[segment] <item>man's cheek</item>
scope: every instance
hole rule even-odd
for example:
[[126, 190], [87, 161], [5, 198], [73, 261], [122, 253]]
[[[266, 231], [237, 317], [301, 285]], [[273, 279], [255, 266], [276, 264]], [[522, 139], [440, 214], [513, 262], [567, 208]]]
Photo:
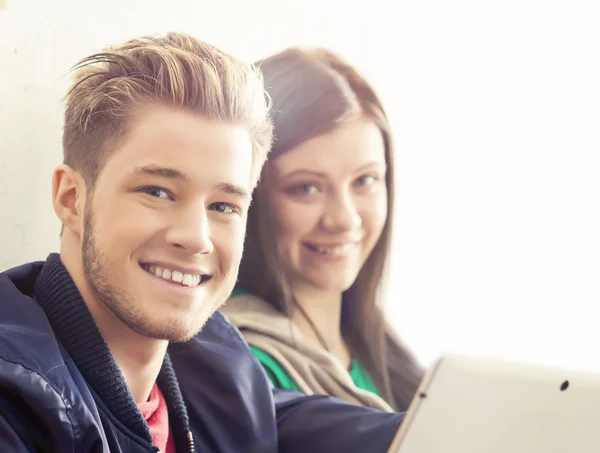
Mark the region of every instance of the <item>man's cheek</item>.
[[229, 251], [231, 254], [234, 263], [239, 266], [240, 261], [243, 254], [243, 250], [245, 234], [245, 230], [235, 232], [234, 240], [230, 241], [229, 246]]

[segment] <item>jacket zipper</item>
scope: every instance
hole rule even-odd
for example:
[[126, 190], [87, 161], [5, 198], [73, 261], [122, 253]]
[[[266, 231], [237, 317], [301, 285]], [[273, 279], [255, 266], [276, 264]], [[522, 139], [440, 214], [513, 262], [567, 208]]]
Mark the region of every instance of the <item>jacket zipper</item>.
[[[194, 444], [194, 440], [191, 431], [187, 431], [186, 433], [186, 437], [188, 448], [188, 453], [195, 453]], [[153, 447], [153, 452], [158, 453], [162, 453], [162, 451], [156, 447]]]
[[186, 434], [186, 436], [188, 443], [188, 451], [189, 453], [193, 453], [195, 452], [193, 435], [192, 436], [192, 432], [188, 430]]

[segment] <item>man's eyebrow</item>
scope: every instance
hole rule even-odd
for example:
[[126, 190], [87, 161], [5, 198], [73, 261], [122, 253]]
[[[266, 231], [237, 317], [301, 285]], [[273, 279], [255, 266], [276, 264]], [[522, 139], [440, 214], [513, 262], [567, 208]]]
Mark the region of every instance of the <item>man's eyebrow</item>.
[[[157, 176], [174, 180], [188, 181], [189, 179], [185, 174], [178, 170], [171, 168], [152, 165], [148, 165], [146, 166], [140, 166], [135, 168], [130, 172], [129, 176], [132, 177], [143, 175]], [[218, 191], [228, 194], [234, 195], [240, 198], [247, 199], [251, 199], [251, 193], [243, 187], [225, 182], [217, 183], [215, 187]]]
[[229, 194], [237, 196], [244, 199], [251, 199], [251, 193], [246, 189], [240, 186], [228, 183], [222, 182], [218, 184], [217, 183], [216, 188], [220, 191]]
[[129, 176], [134, 177], [143, 175], [156, 176], [162, 177], [167, 179], [180, 180], [184, 181], [188, 180], [187, 176], [180, 171], [172, 168], [152, 165], [142, 166], [136, 167], [130, 172]]

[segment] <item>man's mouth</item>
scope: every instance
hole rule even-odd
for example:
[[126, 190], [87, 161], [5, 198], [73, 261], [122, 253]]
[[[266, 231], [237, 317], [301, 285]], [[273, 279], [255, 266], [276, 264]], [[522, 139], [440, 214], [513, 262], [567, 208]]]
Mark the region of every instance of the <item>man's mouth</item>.
[[182, 270], [172, 269], [151, 264], [141, 264], [141, 267], [146, 271], [156, 277], [161, 278], [169, 282], [183, 286], [192, 287], [198, 286], [203, 283], [209, 280], [213, 276], [205, 274], [194, 274], [183, 272]]

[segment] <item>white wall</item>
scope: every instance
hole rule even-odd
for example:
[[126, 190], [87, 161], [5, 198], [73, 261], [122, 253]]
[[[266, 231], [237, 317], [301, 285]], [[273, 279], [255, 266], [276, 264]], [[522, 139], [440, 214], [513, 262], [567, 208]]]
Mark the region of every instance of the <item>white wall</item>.
[[399, 198], [389, 311], [395, 325], [423, 363], [428, 364], [443, 351], [496, 355], [600, 371], [600, 331], [597, 320], [600, 297], [600, 136], [598, 129], [600, 118], [600, 14], [595, 0], [506, 0], [501, 3], [477, 0], [371, 0], [354, 4], [337, 0], [254, 0], [87, 1], [75, 0], [3, 0], [0, 7], [0, 270], [28, 260], [41, 259], [58, 247], [59, 226], [50, 207], [50, 173], [61, 157], [61, 99], [68, 85], [67, 70], [78, 59], [105, 46], [142, 34], [179, 30], [189, 32], [251, 61], [291, 45], [323, 45], [336, 50], [360, 67], [379, 90], [388, 108], [398, 145]]

